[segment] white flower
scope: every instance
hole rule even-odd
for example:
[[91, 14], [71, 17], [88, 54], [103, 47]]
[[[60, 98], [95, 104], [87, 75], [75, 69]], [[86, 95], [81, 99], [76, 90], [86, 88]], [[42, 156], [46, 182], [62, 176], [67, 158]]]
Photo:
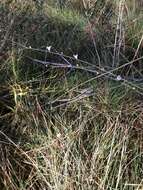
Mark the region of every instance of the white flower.
[[122, 78], [119, 74], [116, 79], [117, 81], [121, 81], [122, 79]]
[[57, 135], [57, 138], [60, 138], [61, 136], [61, 134], [59, 132]]
[[30, 49], [33, 47], [29, 46], [29, 50]]
[[77, 61], [78, 57], [78, 54], [76, 54], [74, 55], [73, 56]]
[[50, 52], [52, 47], [53, 46], [47, 46], [46, 49]]
[[104, 66], [102, 69], [101, 67], [101, 71], [105, 71], [105, 70]]

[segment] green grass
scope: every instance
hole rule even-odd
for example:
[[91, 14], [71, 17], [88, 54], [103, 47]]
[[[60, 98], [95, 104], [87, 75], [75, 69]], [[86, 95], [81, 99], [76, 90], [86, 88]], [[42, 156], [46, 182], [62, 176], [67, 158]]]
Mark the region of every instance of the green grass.
[[[143, 106], [142, 101], [143, 85], [142, 81], [136, 82], [142, 78], [142, 55], [141, 43], [142, 19], [137, 19], [132, 28], [130, 24], [132, 18], [141, 18], [141, 12], [139, 17], [130, 7], [133, 3], [128, 5], [129, 11], [129, 18], [126, 17], [121, 24], [119, 30], [125, 29], [125, 33], [120, 36], [117, 30], [117, 22], [121, 13], [117, 8], [112, 10], [114, 14], [109, 18], [104, 12], [108, 6], [119, 6], [110, 1], [97, 2], [96, 6], [86, 11], [82, 6], [79, 1], [73, 2], [65, 1], [65, 7], [59, 7], [58, 1], [45, 1], [44, 7], [37, 5], [32, 1], [12, 1], [4, 0], [0, 5], [0, 15], [2, 19], [0, 21], [0, 40], [2, 45], [0, 45], [0, 80], [1, 84], [0, 89], [0, 149], [1, 153], [0, 162], [0, 189], [5, 190], [106, 190], [142, 190], [143, 186], [143, 173], [142, 169], [143, 149], [143, 134], [142, 130], [143, 120]], [[124, 43], [121, 46], [115, 43], [119, 36]], [[50, 62], [49, 67], [43, 64], [44, 60]], [[85, 14], [85, 11], [92, 12], [92, 16]], [[52, 47], [50, 52], [46, 49], [47, 45]], [[78, 53], [78, 60], [73, 57]], [[120, 61], [113, 65], [113, 60]]]

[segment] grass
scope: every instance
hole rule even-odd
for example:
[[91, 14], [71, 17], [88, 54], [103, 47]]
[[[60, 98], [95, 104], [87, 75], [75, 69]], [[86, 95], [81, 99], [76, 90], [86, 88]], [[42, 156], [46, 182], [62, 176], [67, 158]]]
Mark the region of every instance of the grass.
[[[86, 5], [81, 3], [83, 1], [65, 1], [65, 6], [60, 6], [58, 1], [46, 1], [42, 4], [37, 4], [33, 1], [13, 1], [4, 0], [0, 5], [0, 39], [1, 43], [0, 48], [0, 83], [0, 148], [1, 152], [0, 163], [0, 189], [5, 190], [80, 190], [143, 190], [143, 172], [142, 168], [143, 150], [143, 135], [142, 128], [143, 124], [142, 97], [143, 90], [142, 75], [142, 14], [137, 7], [137, 13], [130, 8], [135, 5], [131, 1], [126, 4], [123, 9], [112, 1], [99, 1], [95, 4]], [[133, 27], [130, 21], [134, 18]], [[126, 9], [129, 11], [126, 16]], [[122, 14], [127, 17], [122, 18]], [[112, 15], [108, 16], [109, 11]], [[50, 51], [47, 49], [51, 46]]]

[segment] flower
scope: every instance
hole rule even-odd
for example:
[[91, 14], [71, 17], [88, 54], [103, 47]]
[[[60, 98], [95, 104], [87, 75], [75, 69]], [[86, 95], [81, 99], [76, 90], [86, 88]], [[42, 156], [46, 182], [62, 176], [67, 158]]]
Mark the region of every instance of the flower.
[[59, 132], [57, 135], [57, 138], [61, 138], [61, 134]]
[[105, 71], [105, 68], [103, 67], [102, 66], [101, 71]]
[[53, 46], [47, 46], [46, 49], [50, 52], [52, 47]]
[[29, 46], [29, 50], [30, 49], [33, 47]]
[[119, 74], [116, 79], [117, 81], [121, 81], [122, 79], [122, 78]]
[[74, 54], [73, 56], [77, 61], [78, 57], [78, 54]]

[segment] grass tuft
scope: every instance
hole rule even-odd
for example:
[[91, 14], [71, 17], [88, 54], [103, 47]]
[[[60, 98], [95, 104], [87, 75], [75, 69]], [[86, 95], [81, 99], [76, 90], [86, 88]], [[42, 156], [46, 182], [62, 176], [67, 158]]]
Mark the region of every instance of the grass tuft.
[[142, 76], [143, 72], [142, 63], [143, 56], [142, 51], [142, 19], [141, 5], [136, 4], [132, 1], [112, 1], [108, 0], [100, 1], [65, 1], [63, 5], [60, 1], [27, 1], [3, 0], [0, 4], [0, 75], [0, 149], [1, 153], [0, 162], [0, 190], [76, 190], [80, 189], [87, 190], [141, 190], [143, 186], [143, 173], [142, 169], [143, 149], [143, 105], [142, 101], [143, 89], [143, 83]]

